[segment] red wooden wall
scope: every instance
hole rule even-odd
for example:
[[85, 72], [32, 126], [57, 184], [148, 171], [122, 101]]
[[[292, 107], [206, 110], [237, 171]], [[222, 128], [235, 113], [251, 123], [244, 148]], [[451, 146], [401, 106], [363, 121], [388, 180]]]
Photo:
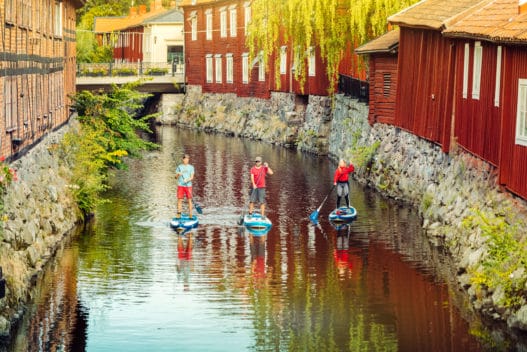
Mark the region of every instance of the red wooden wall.
[[[502, 101], [498, 107], [494, 106], [497, 56], [497, 47], [493, 44], [482, 42], [482, 65], [480, 91], [479, 98], [473, 98], [472, 93], [474, 54], [474, 40], [459, 40], [455, 42], [457, 63], [456, 70], [455, 119], [455, 134], [458, 144], [468, 151], [496, 166], [499, 164], [501, 125], [500, 118]], [[467, 98], [463, 98], [464, 57], [465, 43], [469, 43], [470, 49]]]
[[441, 145], [445, 152], [449, 151], [452, 107], [454, 56], [449, 40], [442, 37], [440, 33], [436, 31], [401, 27], [399, 49], [398, 68], [399, 72], [395, 120], [396, 125], [417, 135]]
[[[370, 54], [369, 62], [370, 67], [369, 106], [369, 114], [368, 119], [371, 124], [378, 122], [390, 124], [394, 124], [397, 86], [398, 77], [397, 66], [397, 54]], [[386, 74], [389, 78], [389, 83], [385, 78]]]
[[527, 78], [527, 52], [524, 47], [510, 47], [503, 48], [503, 73], [502, 82], [509, 82], [503, 86], [502, 100], [503, 102], [502, 125], [502, 142], [501, 146], [499, 176], [500, 183], [504, 184], [509, 190], [521, 196], [522, 198], [527, 199], [527, 147], [515, 144], [516, 120], [518, 89], [518, 80], [521, 78]]

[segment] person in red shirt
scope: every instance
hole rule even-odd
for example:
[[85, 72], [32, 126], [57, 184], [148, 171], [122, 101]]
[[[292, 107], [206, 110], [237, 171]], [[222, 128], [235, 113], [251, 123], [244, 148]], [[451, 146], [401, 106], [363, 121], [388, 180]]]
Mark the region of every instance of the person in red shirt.
[[340, 159], [339, 164], [335, 172], [334, 177], [334, 186], [337, 186], [337, 210], [340, 206], [340, 201], [342, 197], [345, 197], [346, 205], [349, 209], [349, 188], [348, 181], [350, 173], [354, 172], [354, 167], [351, 161], [347, 167], [346, 162], [342, 159]]
[[262, 166], [262, 158], [259, 156], [255, 158], [255, 166], [251, 167], [250, 173], [252, 188], [249, 206], [249, 214], [252, 214], [254, 206], [256, 202], [260, 203], [261, 216], [265, 219], [265, 198], [266, 194], [265, 191], [266, 183], [265, 181], [266, 175], [273, 175], [273, 171], [268, 165], [266, 161]]

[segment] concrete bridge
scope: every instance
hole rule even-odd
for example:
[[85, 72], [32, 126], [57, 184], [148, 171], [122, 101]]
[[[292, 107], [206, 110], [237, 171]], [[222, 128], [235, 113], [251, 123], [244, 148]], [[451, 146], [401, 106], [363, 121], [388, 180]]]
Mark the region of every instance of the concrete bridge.
[[100, 64], [79, 64], [77, 71], [76, 85], [77, 91], [88, 90], [106, 90], [110, 88], [112, 84], [121, 84], [138, 81], [141, 82], [138, 88], [139, 91], [151, 93], [180, 93], [185, 91], [184, 72], [184, 65], [172, 63], [152, 63], [140, 62], [138, 63], [124, 63], [118, 64], [114, 63]]
[[122, 84], [140, 80], [141, 82], [138, 88], [139, 91], [151, 93], [181, 93], [185, 91], [184, 77], [183, 74], [177, 74], [173, 76], [169, 75], [159, 76], [144, 76], [138, 75], [122, 77], [116, 76], [115, 77], [107, 76], [94, 77], [78, 76], [76, 80], [76, 87], [77, 91], [88, 90], [108, 90], [112, 84]]

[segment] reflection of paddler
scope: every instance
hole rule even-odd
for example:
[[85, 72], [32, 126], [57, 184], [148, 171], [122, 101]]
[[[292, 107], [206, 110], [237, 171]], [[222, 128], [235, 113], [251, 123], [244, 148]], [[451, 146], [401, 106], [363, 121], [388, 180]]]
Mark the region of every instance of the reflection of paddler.
[[344, 275], [347, 270], [351, 271], [353, 267], [351, 259], [349, 255], [349, 235], [343, 235], [339, 233], [336, 239], [336, 248], [333, 253], [339, 275]]
[[250, 238], [250, 248], [252, 260], [252, 265], [251, 269], [255, 277], [265, 277], [265, 246], [266, 236], [256, 236], [250, 235], [249, 240]]
[[[189, 287], [190, 265], [191, 261], [193, 244], [192, 234], [188, 232], [186, 236], [178, 235], [178, 241], [177, 245], [178, 255], [177, 253], [178, 259], [176, 267], [178, 274], [183, 281], [184, 285], [184, 291], [188, 291]], [[187, 238], [185, 241], [185, 236]]]
[[188, 237], [188, 241], [187, 239], [186, 244], [185, 246], [184, 236], [180, 235], [179, 237], [178, 235], [178, 259], [186, 260], [190, 260], [192, 256], [192, 237], [189, 233]]

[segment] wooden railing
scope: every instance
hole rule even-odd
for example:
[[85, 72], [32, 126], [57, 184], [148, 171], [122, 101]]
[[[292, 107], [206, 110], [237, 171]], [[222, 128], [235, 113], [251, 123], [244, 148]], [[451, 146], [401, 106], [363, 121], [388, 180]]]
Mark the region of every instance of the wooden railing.
[[357, 99], [362, 102], [369, 103], [369, 83], [349, 76], [343, 75], [339, 75], [338, 89], [339, 93], [341, 93], [351, 97]]

